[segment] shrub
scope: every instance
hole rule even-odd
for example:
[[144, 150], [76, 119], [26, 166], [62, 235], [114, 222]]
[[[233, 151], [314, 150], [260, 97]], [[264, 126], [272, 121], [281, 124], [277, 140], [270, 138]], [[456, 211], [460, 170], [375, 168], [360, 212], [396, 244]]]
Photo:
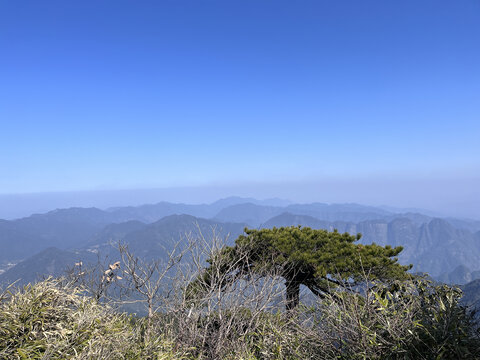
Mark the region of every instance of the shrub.
[[157, 338], [148, 343], [141, 342], [140, 323], [128, 315], [115, 313], [107, 306], [100, 304], [91, 298], [83, 295], [81, 289], [63, 283], [59, 280], [48, 279], [34, 285], [28, 285], [17, 292], [5, 292], [1, 298], [0, 309], [0, 359], [161, 359], [180, 359], [172, 350], [172, 344]]
[[479, 347], [480, 343], [477, 328], [472, 315], [463, 307], [459, 305], [461, 290], [444, 285], [436, 286], [427, 281], [417, 280], [402, 283], [398, 282], [388, 286], [380, 284], [362, 296], [343, 293], [327, 298], [322, 307], [322, 313], [318, 320], [319, 337], [325, 340], [325, 357], [352, 359], [478, 359], [480, 355]]

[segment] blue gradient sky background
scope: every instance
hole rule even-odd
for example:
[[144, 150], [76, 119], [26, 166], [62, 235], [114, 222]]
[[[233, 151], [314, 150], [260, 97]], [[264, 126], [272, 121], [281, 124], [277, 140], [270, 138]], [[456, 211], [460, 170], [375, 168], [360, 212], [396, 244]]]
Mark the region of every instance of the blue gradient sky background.
[[107, 1], [22, 1], [0, 1], [0, 194], [60, 191], [195, 187], [224, 190], [191, 199], [205, 202], [224, 195], [280, 196], [299, 201], [351, 202], [427, 207], [480, 219], [480, 2], [473, 0], [451, 1], [282, 1], [276, 0], [206, 1]]

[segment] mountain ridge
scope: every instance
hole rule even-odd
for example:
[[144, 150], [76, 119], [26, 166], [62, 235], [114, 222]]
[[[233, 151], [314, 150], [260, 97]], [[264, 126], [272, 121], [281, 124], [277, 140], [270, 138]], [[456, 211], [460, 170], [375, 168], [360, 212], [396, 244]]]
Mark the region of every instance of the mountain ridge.
[[[154, 248], [161, 238], [164, 243], [166, 234], [174, 234], [176, 239], [180, 233], [198, 231], [191, 225], [198, 220], [205, 232], [216, 224], [225, 227], [233, 235], [238, 236], [245, 226], [253, 228], [299, 225], [351, 233], [363, 233], [362, 242], [375, 242], [381, 245], [403, 246], [405, 250], [399, 255], [402, 261], [414, 264], [417, 271], [427, 271], [437, 278], [463, 264], [472, 272], [479, 270], [476, 259], [480, 256], [480, 232], [474, 222], [469, 223], [459, 219], [440, 219], [417, 213], [396, 214], [379, 208], [357, 204], [330, 204], [322, 203], [300, 204], [289, 204], [285, 201], [276, 199], [242, 203], [247, 198], [231, 197], [209, 204], [192, 205], [163, 202], [135, 207], [111, 208], [107, 210], [75, 207], [50, 211], [44, 214], [36, 214], [18, 220], [0, 220], [0, 271], [5, 270], [11, 265], [36, 254], [51, 246], [60, 250], [87, 249], [94, 251], [107, 248], [108, 244], [126, 240], [134, 245], [135, 249], [145, 254], [159, 254], [160, 249], [148, 252]], [[270, 206], [276, 202], [283, 202], [286, 206]], [[166, 247], [174, 246], [171, 237]], [[143, 245], [137, 239], [143, 239]]]

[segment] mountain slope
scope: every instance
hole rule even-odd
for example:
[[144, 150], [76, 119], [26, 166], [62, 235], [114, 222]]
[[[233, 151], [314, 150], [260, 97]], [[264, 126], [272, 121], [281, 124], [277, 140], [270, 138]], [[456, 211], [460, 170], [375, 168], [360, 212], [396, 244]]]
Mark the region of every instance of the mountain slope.
[[[476, 221], [432, 218], [423, 214], [414, 213], [396, 214], [383, 209], [355, 204], [289, 204], [281, 199], [259, 200], [233, 197], [220, 200], [214, 203], [197, 205], [162, 203], [133, 207], [116, 208], [105, 211], [94, 208], [74, 208], [57, 210], [12, 221], [0, 220], [0, 270], [7, 269], [7, 263], [20, 261], [53, 246], [58, 250], [79, 249], [109, 253], [113, 250], [109, 243], [128, 242], [132, 250], [142, 256], [151, 257], [165, 257], [167, 252], [189, 232], [196, 238], [202, 234], [210, 239], [214, 227], [222, 238], [229, 232], [231, 243], [246, 227], [275, 227], [298, 225], [362, 234], [361, 242], [405, 247], [399, 257], [401, 262], [414, 264], [414, 271], [428, 272], [435, 277], [464, 282], [474, 278], [473, 273], [480, 270], [480, 232], [471, 232], [477, 226]], [[460, 265], [468, 268], [468, 272], [459, 270], [450, 276]], [[197, 214], [209, 215], [210, 220]]]
[[227, 207], [220, 211], [214, 218], [216, 220], [226, 222], [246, 223], [252, 227], [257, 227], [269, 219], [280, 214], [285, 211], [283, 207], [264, 206], [251, 203], [244, 204], [240, 204]]
[[110, 214], [101, 210], [94, 208], [71, 208], [51, 211], [45, 214], [36, 214], [29, 217], [16, 220], [8, 221], [3, 220], [0, 224], [0, 261], [4, 260], [21, 259], [28, 257], [41, 250], [50, 247], [57, 247], [60, 249], [66, 249], [81, 246], [97, 232], [106, 225], [114, 220]]
[[[119, 207], [106, 210], [113, 215], [118, 223], [130, 220], [137, 220], [147, 223], [151, 223], [170, 215], [189, 215], [201, 218], [212, 218], [223, 209], [233, 206], [250, 203], [260, 206], [285, 206], [289, 204], [289, 201], [278, 199], [257, 200], [252, 198], [232, 197], [221, 199], [209, 204], [202, 204], [194, 205], [178, 203], [162, 202], [138, 206]], [[226, 220], [232, 221], [230, 218]]]
[[75, 262], [94, 263], [98, 261], [97, 255], [102, 259], [108, 258], [117, 261], [120, 257], [117, 246], [118, 242], [127, 245], [130, 251], [136, 256], [148, 260], [168, 260], [168, 255], [178, 244], [178, 250], [183, 249], [187, 244], [187, 237], [191, 240], [212, 242], [213, 236], [217, 236], [221, 242], [227, 240], [230, 245], [243, 231], [246, 224], [224, 223], [198, 218], [188, 215], [171, 215], [151, 224], [145, 224], [134, 221], [109, 225], [96, 234], [88, 244], [79, 250], [64, 250], [52, 247], [44, 250], [20, 262], [0, 275], [0, 283], [7, 284], [19, 279], [24, 283], [36, 280], [42, 276], [52, 275], [56, 276], [63, 275], [66, 269], [73, 266]]
[[188, 236], [189, 238], [199, 240], [203, 237], [210, 242], [215, 234], [221, 239], [229, 238], [230, 243], [242, 233], [246, 225], [241, 223], [226, 223], [198, 218], [188, 215], [171, 215], [135, 231], [129, 233], [121, 240], [128, 245], [130, 250], [138, 256], [148, 258], [166, 258], [168, 252], [172, 250], [178, 243], [185, 244]]
[[71, 251], [63, 250], [52, 247], [44, 250], [24, 260], [0, 275], [0, 285], [7, 285], [17, 281], [17, 285], [21, 285], [27, 283], [34, 282], [51, 275], [56, 277], [65, 275], [66, 270], [73, 267], [80, 260], [86, 263], [95, 261], [95, 255], [87, 252], [77, 251]]

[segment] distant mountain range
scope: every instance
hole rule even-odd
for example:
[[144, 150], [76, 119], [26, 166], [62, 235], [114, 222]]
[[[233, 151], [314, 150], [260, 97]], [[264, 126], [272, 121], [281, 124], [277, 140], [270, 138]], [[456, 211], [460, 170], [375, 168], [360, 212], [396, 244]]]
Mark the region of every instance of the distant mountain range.
[[194, 205], [163, 202], [155, 204], [132, 207], [119, 207], [102, 210], [94, 208], [78, 208], [62, 209], [15, 220], [0, 220], [0, 279], [0, 284], [18, 280], [31, 281], [46, 274], [59, 275], [76, 261], [95, 261], [97, 253], [116, 256], [110, 243], [125, 242], [136, 255], [148, 258], [161, 258], [186, 234], [198, 237], [200, 233], [208, 239], [214, 227], [220, 237], [229, 237], [230, 244], [243, 232], [244, 227], [263, 228], [298, 225], [352, 233], [362, 233], [361, 242], [368, 243], [375, 242], [382, 245], [403, 246], [404, 250], [399, 257], [402, 263], [413, 263], [414, 271], [427, 272], [439, 280], [451, 283], [465, 283], [480, 276], [480, 221], [434, 217], [420, 213], [397, 213], [388, 209], [354, 204], [294, 204], [276, 199], [264, 201], [232, 197], [209, 204]]

